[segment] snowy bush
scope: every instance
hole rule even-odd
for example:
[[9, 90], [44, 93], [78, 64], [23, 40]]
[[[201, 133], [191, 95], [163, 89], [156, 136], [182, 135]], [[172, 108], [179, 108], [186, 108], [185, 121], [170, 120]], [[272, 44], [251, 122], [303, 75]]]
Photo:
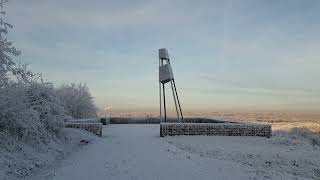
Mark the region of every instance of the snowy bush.
[[38, 129], [41, 129], [37, 126], [41, 124], [35, 122], [38, 118], [38, 113], [28, 106], [27, 103], [28, 100], [26, 96], [24, 87], [18, 84], [10, 84], [12, 85], [0, 88], [0, 130], [4, 132], [15, 136], [22, 137], [25, 130], [32, 132], [37, 132]]
[[27, 94], [28, 100], [28, 105], [39, 114], [39, 119], [41, 123], [45, 129], [48, 133], [56, 134], [62, 126], [62, 124], [66, 115], [61, 102], [54, 89], [53, 85], [50, 83], [33, 83], [28, 86], [26, 94]]
[[71, 83], [73, 84], [67, 85], [63, 85], [57, 89], [57, 92], [61, 99], [63, 103], [63, 106], [67, 113], [69, 115], [76, 119], [97, 117], [96, 116], [96, 112], [97, 108], [94, 104], [93, 99], [88, 88], [86, 84], [78, 83], [80, 84]]
[[289, 132], [291, 135], [296, 136], [300, 136], [305, 138], [309, 140], [310, 140], [310, 141], [312, 145], [316, 145], [320, 146], [320, 133], [318, 132], [314, 132], [311, 130], [307, 128], [301, 128], [301, 127], [299, 128], [295, 127], [297, 128], [292, 128]]
[[53, 86], [49, 83], [44, 83], [34, 82], [27, 85], [20, 83], [11, 83], [0, 89], [0, 130], [20, 139], [38, 141], [47, 141], [53, 136], [57, 134], [62, 127], [62, 123], [66, 115], [59, 98], [55, 93]]

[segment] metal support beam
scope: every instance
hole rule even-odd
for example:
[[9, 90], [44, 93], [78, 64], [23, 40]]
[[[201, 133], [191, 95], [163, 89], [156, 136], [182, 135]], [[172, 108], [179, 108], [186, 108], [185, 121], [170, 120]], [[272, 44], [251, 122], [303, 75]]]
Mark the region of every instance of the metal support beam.
[[176, 88], [175, 82], [173, 78], [172, 82], [173, 81], [175, 91], [178, 103], [179, 107], [182, 120], [183, 121], [184, 120], [182, 112], [180, 103], [178, 95]]
[[167, 122], [166, 117], [166, 106], [165, 93], [165, 84], [164, 83], [162, 84], [163, 90], [163, 96], [164, 110], [164, 122]]
[[176, 99], [176, 98], [174, 90], [173, 83], [171, 80], [171, 86], [174, 100], [175, 106], [176, 111], [179, 122], [181, 122], [180, 117], [178, 110]]
[[[160, 110], [160, 122], [162, 122], [162, 101], [161, 98], [162, 100], [161, 93], [161, 83], [159, 80], [159, 96]], [[161, 65], [161, 60], [159, 57], [159, 68]], [[160, 72], [159, 73], [160, 75]]]

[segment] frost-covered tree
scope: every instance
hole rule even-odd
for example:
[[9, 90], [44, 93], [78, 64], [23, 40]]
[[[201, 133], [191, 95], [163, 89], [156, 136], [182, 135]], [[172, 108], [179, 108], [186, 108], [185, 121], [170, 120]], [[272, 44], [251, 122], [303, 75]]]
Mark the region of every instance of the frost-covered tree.
[[0, 6], [1, 10], [0, 19], [0, 130], [1, 134], [7, 134], [19, 138], [31, 139], [38, 141], [49, 140], [51, 136], [55, 135], [62, 127], [62, 123], [66, 115], [59, 97], [56, 92], [52, 84], [43, 82], [40, 75], [37, 74], [28, 69], [26, 65], [15, 62], [14, 57], [19, 55], [20, 53], [6, 37], [7, 31], [13, 27], [3, 19], [5, 14], [3, 8], [6, 1], [0, 0]]
[[6, 0], [0, 0], [0, 87], [2, 87], [6, 84], [8, 83], [8, 78], [7, 73], [11, 71], [11, 69], [15, 64], [15, 63], [12, 58], [12, 56], [17, 56], [21, 53], [13, 46], [12, 42], [5, 37], [8, 32], [8, 30], [12, 28], [12, 25], [7, 22], [6, 21], [4, 15], [5, 17], [4, 4], [8, 1]]
[[[26, 64], [16, 62], [15, 57], [21, 54], [6, 37], [8, 31], [13, 27], [4, 20], [4, 4], [8, 1], [4, 0], [0, 0], [0, 153], [0, 180], [3, 174], [15, 174], [19, 179], [33, 170], [36, 165], [27, 163], [30, 157], [26, 153], [32, 148], [39, 150], [46, 150], [55, 146], [57, 142], [61, 142], [64, 138], [62, 131], [63, 123], [67, 116], [67, 112], [73, 112], [71, 114], [78, 118], [95, 116], [95, 107], [89, 91], [86, 85], [80, 84], [76, 86], [75, 84], [64, 86], [58, 90], [54, 88], [53, 84], [49, 82], [44, 82], [40, 75], [31, 71]], [[69, 106], [68, 92], [72, 94], [70, 102], [76, 104]], [[30, 147], [25, 145], [31, 145]]]
[[80, 84], [73, 83], [69, 85], [63, 85], [57, 89], [58, 94], [63, 103], [64, 109], [66, 110], [67, 114], [73, 117], [74, 118], [87, 118], [96, 117], [96, 112], [97, 108], [94, 104], [93, 98], [90, 93], [89, 89], [86, 84], [78, 83]]
[[37, 142], [42, 141], [49, 141], [61, 130], [63, 121], [69, 115], [75, 118], [87, 118], [96, 116], [96, 108], [88, 88], [85, 84], [78, 84], [64, 85], [57, 89], [49, 82], [44, 82], [39, 74], [32, 72], [24, 63], [18, 63], [13, 59], [20, 54], [20, 53], [6, 37], [7, 31], [13, 27], [3, 19], [5, 14], [3, 7], [6, 0], [0, 0], [0, 7], [1, 11], [0, 18], [0, 135], [10, 135], [25, 140], [31, 140]]

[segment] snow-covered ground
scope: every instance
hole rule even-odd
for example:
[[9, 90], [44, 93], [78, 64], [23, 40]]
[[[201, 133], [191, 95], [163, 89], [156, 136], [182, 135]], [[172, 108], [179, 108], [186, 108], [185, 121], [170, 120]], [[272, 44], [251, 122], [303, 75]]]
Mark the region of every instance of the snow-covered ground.
[[0, 144], [0, 180], [11, 180], [22, 179], [31, 175], [38, 174], [42, 174], [48, 170], [53, 169], [60, 165], [60, 161], [66, 157], [70, 157], [73, 153], [85, 147], [85, 143], [81, 143], [81, 140], [85, 140], [89, 142], [93, 142], [98, 140], [99, 138], [91, 133], [82, 130], [76, 129], [64, 128], [61, 132], [59, 139], [52, 140], [50, 143], [46, 144], [36, 143], [38, 144], [28, 144], [24, 142], [16, 140], [11, 137], [7, 137], [6, 139], [1, 139]]
[[289, 135], [285, 133], [275, 133], [275, 136], [271, 138], [251, 137], [230, 137], [208, 136], [183, 136], [159, 138], [159, 125], [138, 125], [128, 124], [126, 125], [109, 125], [103, 129], [103, 138], [90, 144], [80, 151], [59, 162], [55, 167], [44, 171], [35, 177], [30, 177], [30, 179], [40, 180], [44, 179], [59, 180], [70, 180], [74, 179], [78, 180], [99, 179], [117, 180], [134, 179], [173, 179], [177, 180], [182, 179], [186, 180], [191, 179], [320, 179], [320, 147], [311, 145], [309, 141], [298, 138], [293, 138]]
[[276, 132], [272, 138], [246, 137], [220, 137], [216, 136], [210, 137], [206, 136], [202, 137], [197, 136], [187, 137], [170, 137], [165, 140], [174, 145], [179, 149], [211, 159], [217, 159], [236, 163], [242, 166], [250, 176], [251, 178], [264, 179], [320, 179], [320, 150], [319, 146], [314, 146], [306, 139], [296, 137], [286, 134], [287, 133]]

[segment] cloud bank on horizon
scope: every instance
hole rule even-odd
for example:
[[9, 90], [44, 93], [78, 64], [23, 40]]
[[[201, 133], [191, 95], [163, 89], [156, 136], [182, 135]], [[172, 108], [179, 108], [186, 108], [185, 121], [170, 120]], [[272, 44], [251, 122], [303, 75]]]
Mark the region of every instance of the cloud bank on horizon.
[[45, 78], [52, 79], [58, 84], [65, 82], [80, 81], [87, 82], [99, 107], [111, 106], [116, 110], [149, 111], [158, 110], [158, 69], [157, 49], [165, 47], [169, 50], [183, 108], [187, 110], [278, 110], [301, 111], [317, 111], [320, 104], [320, 43], [320, 22], [320, 1], [314, 0], [257, 1], [253, 0], [199, 1], [166, 0], [162, 1], [106, 1], [94, 0], [90, 1], [78, 0], [65, 1], [61, 0], [25, 1], [11, 0], [6, 7], [8, 19], [14, 26], [14, 30], [8, 34], [22, 52], [21, 59], [31, 65], [32, 69], [43, 74]]

